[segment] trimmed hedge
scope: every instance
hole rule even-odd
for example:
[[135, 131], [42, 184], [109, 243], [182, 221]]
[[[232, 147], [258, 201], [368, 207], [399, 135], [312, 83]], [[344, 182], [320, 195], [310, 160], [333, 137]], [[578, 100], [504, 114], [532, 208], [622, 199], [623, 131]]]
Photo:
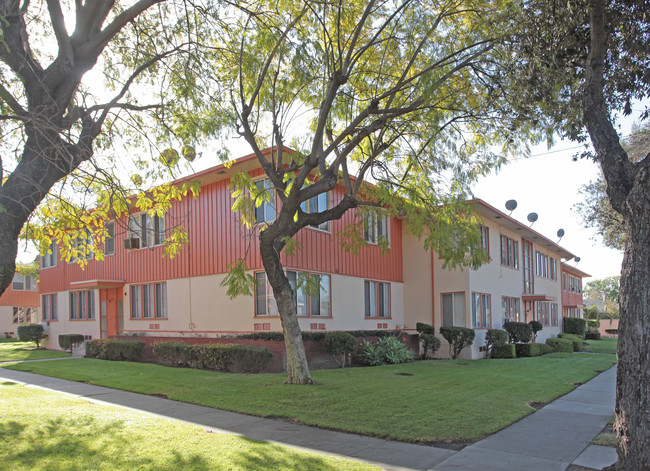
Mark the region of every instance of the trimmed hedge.
[[84, 335], [80, 334], [61, 334], [58, 338], [58, 342], [60, 347], [64, 350], [69, 351], [71, 354], [73, 349], [79, 346], [83, 343], [85, 339]]
[[504, 330], [498, 329], [488, 329], [485, 336], [487, 351], [487, 356], [489, 357], [491, 352], [493, 352], [495, 348], [504, 345], [508, 342], [509, 336], [508, 332]]
[[531, 341], [533, 333], [532, 325], [522, 322], [505, 322], [503, 325], [503, 329], [507, 331], [509, 335], [510, 343], [527, 343]]
[[417, 322], [416, 325], [416, 329], [418, 333], [423, 334], [435, 335], [435, 329], [434, 327], [430, 325], [425, 323]]
[[601, 333], [598, 331], [589, 331], [585, 333], [585, 339], [588, 340], [601, 340]]
[[560, 352], [573, 353], [573, 343], [570, 339], [562, 338], [550, 338], [546, 340], [546, 344], [550, 346], [554, 352]]
[[462, 327], [449, 326], [445, 327], [440, 327], [440, 335], [449, 343], [449, 352], [453, 359], [456, 359], [462, 350], [466, 347], [471, 345], [475, 337], [475, 332], [473, 329]]
[[563, 327], [564, 333], [577, 335], [583, 338], [586, 330], [586, 320], [578, 318], [570, 317], [564, 317]]
[[197, 345], [175, 342], [161, 342], [153, 345], [153, 354], [162, 362], [175, 366], [204, 369], [227, 371], [258, 372], [263, 370], [267, 367], [273, 356], [268, 349], [261, 347], [232, 344], [203, 344]]
[[577, 335], [565, 333], [560, 333], [559, 335], [558, 333], [558, 338], [563, 338], [571, 340], [573, 343], [573, 350], [574, 352], [578, 352], [582, 350], [583, 345], [583, 341], [582, 337]]
[[491, 358], [495, 359], [512, 358], [516, 358], [516, 345], [511, 343], [507, 343], [502, 345], [494, 347], [491, 354]]
[[610, 335], [618, 335], [618, 329], [616, 328], [607, 328], [609, 329], [605, 329], [605, 332]]
[[145, 343], [137, 341], [101, 340], [91, 340], [86, 343], [86, 357], [115, 361], [138, 361], [142, 359], [144, 355]]
[[333, 356], [340, 356], [341, 359], [340, 364], [344, 369], [348, 353], [349, 354], [357, 353], [356, 352], [358, 348], [358, 343], [356, 338], [347, 332], [331, 332], [326, 334], [324, 341], [325, 345], [325, 349], [327, 353]]
[[552, 353], [553, 351], [550, 346], [546, 344], [529, 343], [527, 344], [515, 344], [517, 357], [532, 357]]
[[24, 324], [17, 327], [17, 335], [19, 340], [24, 342], [33, 341], [36, 343], [36, 348], [39, 349], [40, 347], [40, 341], [45, 337], [44, 328], [41, 324]]

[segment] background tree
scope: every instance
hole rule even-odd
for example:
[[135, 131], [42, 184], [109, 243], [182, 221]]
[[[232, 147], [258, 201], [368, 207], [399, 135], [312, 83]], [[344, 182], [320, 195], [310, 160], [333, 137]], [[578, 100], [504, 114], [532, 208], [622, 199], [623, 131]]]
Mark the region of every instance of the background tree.
[[612, 318], [617, 318], [619, 315], [619, 302], [620, 276], [614, 276], [601, 279], [591, 281], [584, 286], [583, 293], [589, 298], [599, 300], [603, 302], [603, 313]]
[[[522, 4], [519, 31], [513, 43], [513, 61], [508, 85], [512, 93], [510, 103], [515, 105], [523, 124], [547, 129], [549, 137], [555, 132], [580, 142], [590, 138], [594, 151], [591, 156], [601, 167], [607, 186], [606, 192], [612, 208], [622, 216], [625, 224], [625, 250], [620, 282], [620, 313], [618, 353], [616, 419], [615, 427], [618, 438], [618, 469], [633, 470], [650, 469], [650, 391], [647, 387], [650, 382], [650, 327], [647, 310], [650, 300], [650, 162], [647, 148], [644, 157], [636, 163], [623, 148], [615, 127], [616, 113], [630, 114], [634, 101], [646, 98], [650, 92], [650, 20], [645, 2], [630, 0], [573, 0], [568, 2], [555, 1], [528, 1]], [[647, 108], [641, 117], [648, 117]]]
[[[181, 65], [175, 60], [195, 42], [188, 24], [191, 18], [161, 0], [144, 0], [121, 2], [113, 0], [41, 1], [0, 0], [0, 130], [2, 134], [0, 168], [0, 294], [4, 291], [13, 278], [19, 233], [31, 215], [48, 194], [55, 198], [57, 188], [69, 187], [75, 192], [111, 187], [101, 196], [92, 198], [91, 207], [107, 204], [103, 215], [110, 219], [121, 206], [112, 205], [124, 194], [111, 170], [114, 162], [104, 154], [102, 160], [93, 158], [98, 148], [112, 153], [116, 135], [130, 140], [129, 147], [156, 147], [156, 137], [180, 136], [177, 110], [166, 99], [180, 87], [168, 87], [188, 65], [187, 59]], [[90, 229], [102, 233], [103, 223], [98, 212], [91, 217], [80, 209], [78, 204], [64, 199], [59, 206], [68, 217], [68, 228], [76, 231], [66, 241]], [[143, 81], [150, 86], [136, 97], [129, 90]], [[37, 231], [32, 233], [48, 246], [53, 234]], [[143, 209], [157, 211], [155, 198], [148, 197]], [[99, 77], [82, 82], [83, 76], [92, 69], [99, 71]], [[174, 105], [181, 108], [185, 101], [179, 98]], [[136, 160], [131, 151], [128, 160]], [[161, 86], [157, 92], [152, 84]]]
[[[582, 218], [586, 227], [594, 228], [606, 246], [623, 251], [625, 244], [625, 222], [623, 216], [612, 208], [607, 196], [605, 179], [601, 176], [597, 179], [582, 186], [580, 192], [586, 200], [575, 205], [575, 209]], [[650, 148], [650, 122], [639, 125], [634, 125], [630, 135], [622, 141], [622, 145], [628, 154], [631, 161], [637, 162], [645, 156]]]
[[[358, 224], [344, 233], [351, 248], [363, 243], [363, 233], [371, 232], [381, 247], [389, 243], [379, 224], [385, 214], [398, 215], [422, 240], [427, 249], [434, 249], [452, 266], [477, 266], [488, 257], [480, 247], [477, 220], [463, 202], [470, 181], [501, 162], [521, 142], [511, 131], [509, 115], [501, 112], [493, 62], [505, 3], [500, 1], [438, 2], [424, 0], [338, 2], [233, 2], [234, 7], [214, 12], [218, 18], [233, 18], [225, 38], [226, 58], [200, 74], [206, 99], [219, 94], [228, 96], [232, 105], [219, 111], [219, 123], [236, 123], [236, 133], [250, 145], [269, 181], [258, 185], [245, 173], [234, 181], [235, 210], [241, 211], [243, 221], [252, 227], [256, 222], [255, 211], [261, 204], [281, 200], [276, 214], [265, 220], [259, 234], [262, 261], [282, 322], [287, 354], [288, 383], [312, 383], [297, 318], [294, 291], [281, 263], [281, 251], [296, 249], [292, 237], [305, 226], [317, 226], [340, 217], [349, 210], [357, 211]], [[240, 259], [226, 281], [230, 294], [251, 293], [255, 283]], [[318, 198], [339, 185], [345, 189], [344, 197], [321, 205]], [[500, 144], [498, 156], [487, 151], [489, 144]], [[262, 148], [275, 146], [275, 151], [265, 156]], [[285, 143], [298, 151], [289, 154]]]

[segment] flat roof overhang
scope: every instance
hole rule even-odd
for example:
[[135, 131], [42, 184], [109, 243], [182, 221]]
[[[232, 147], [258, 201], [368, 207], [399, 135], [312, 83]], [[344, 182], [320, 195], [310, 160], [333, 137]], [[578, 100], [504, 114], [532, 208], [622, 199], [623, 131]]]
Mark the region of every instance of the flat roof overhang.
[[525, 294], [527, 295], [522, 295], [522, 299], [525, 301], [557, 301], [557, 298], [555, 297], [543, 294], [535, 294], [531, 295], [529, 294]]
[[70, 282], [70, 289], [95, 289], [118, 288], [122, 288], [125, 284], [125, 280], [86, 280], [88, 281]]

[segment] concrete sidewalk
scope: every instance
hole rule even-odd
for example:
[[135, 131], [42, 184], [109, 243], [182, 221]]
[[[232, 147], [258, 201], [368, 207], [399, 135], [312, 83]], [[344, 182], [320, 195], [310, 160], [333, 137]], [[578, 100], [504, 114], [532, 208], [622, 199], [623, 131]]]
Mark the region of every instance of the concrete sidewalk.
[[101, 404], [115, 405], [200, 426], [210, 431], [237, 434], [247, 437], [364, 461], [378, 465], [387, 470], [500, 470], [565, 470], [571, 463], [590, 469], [600, 469], [616, 461], [616, 454], [613, 449], [589, 446], [590, 441], [601, 431], [613, 413], [615, 392], [615, 368], [612, 368], [537, 412], [491, 436], [458, 452], [452, 450], [384, 440], [245, 415], [134, 393], [0, 368], [0, 380], [22, 383], [68, 394]]

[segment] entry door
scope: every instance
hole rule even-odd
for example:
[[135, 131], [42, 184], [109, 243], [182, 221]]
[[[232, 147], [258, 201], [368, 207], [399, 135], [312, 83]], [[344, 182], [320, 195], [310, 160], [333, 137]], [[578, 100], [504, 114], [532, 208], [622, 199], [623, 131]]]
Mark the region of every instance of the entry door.
[[123, 297], [122, 288], [100, 289], [100, 318], [101, 338], [105, 339], [118, 334], [123, 326], [119, 326], [123, 322], [122, 315], [122, 311]]

